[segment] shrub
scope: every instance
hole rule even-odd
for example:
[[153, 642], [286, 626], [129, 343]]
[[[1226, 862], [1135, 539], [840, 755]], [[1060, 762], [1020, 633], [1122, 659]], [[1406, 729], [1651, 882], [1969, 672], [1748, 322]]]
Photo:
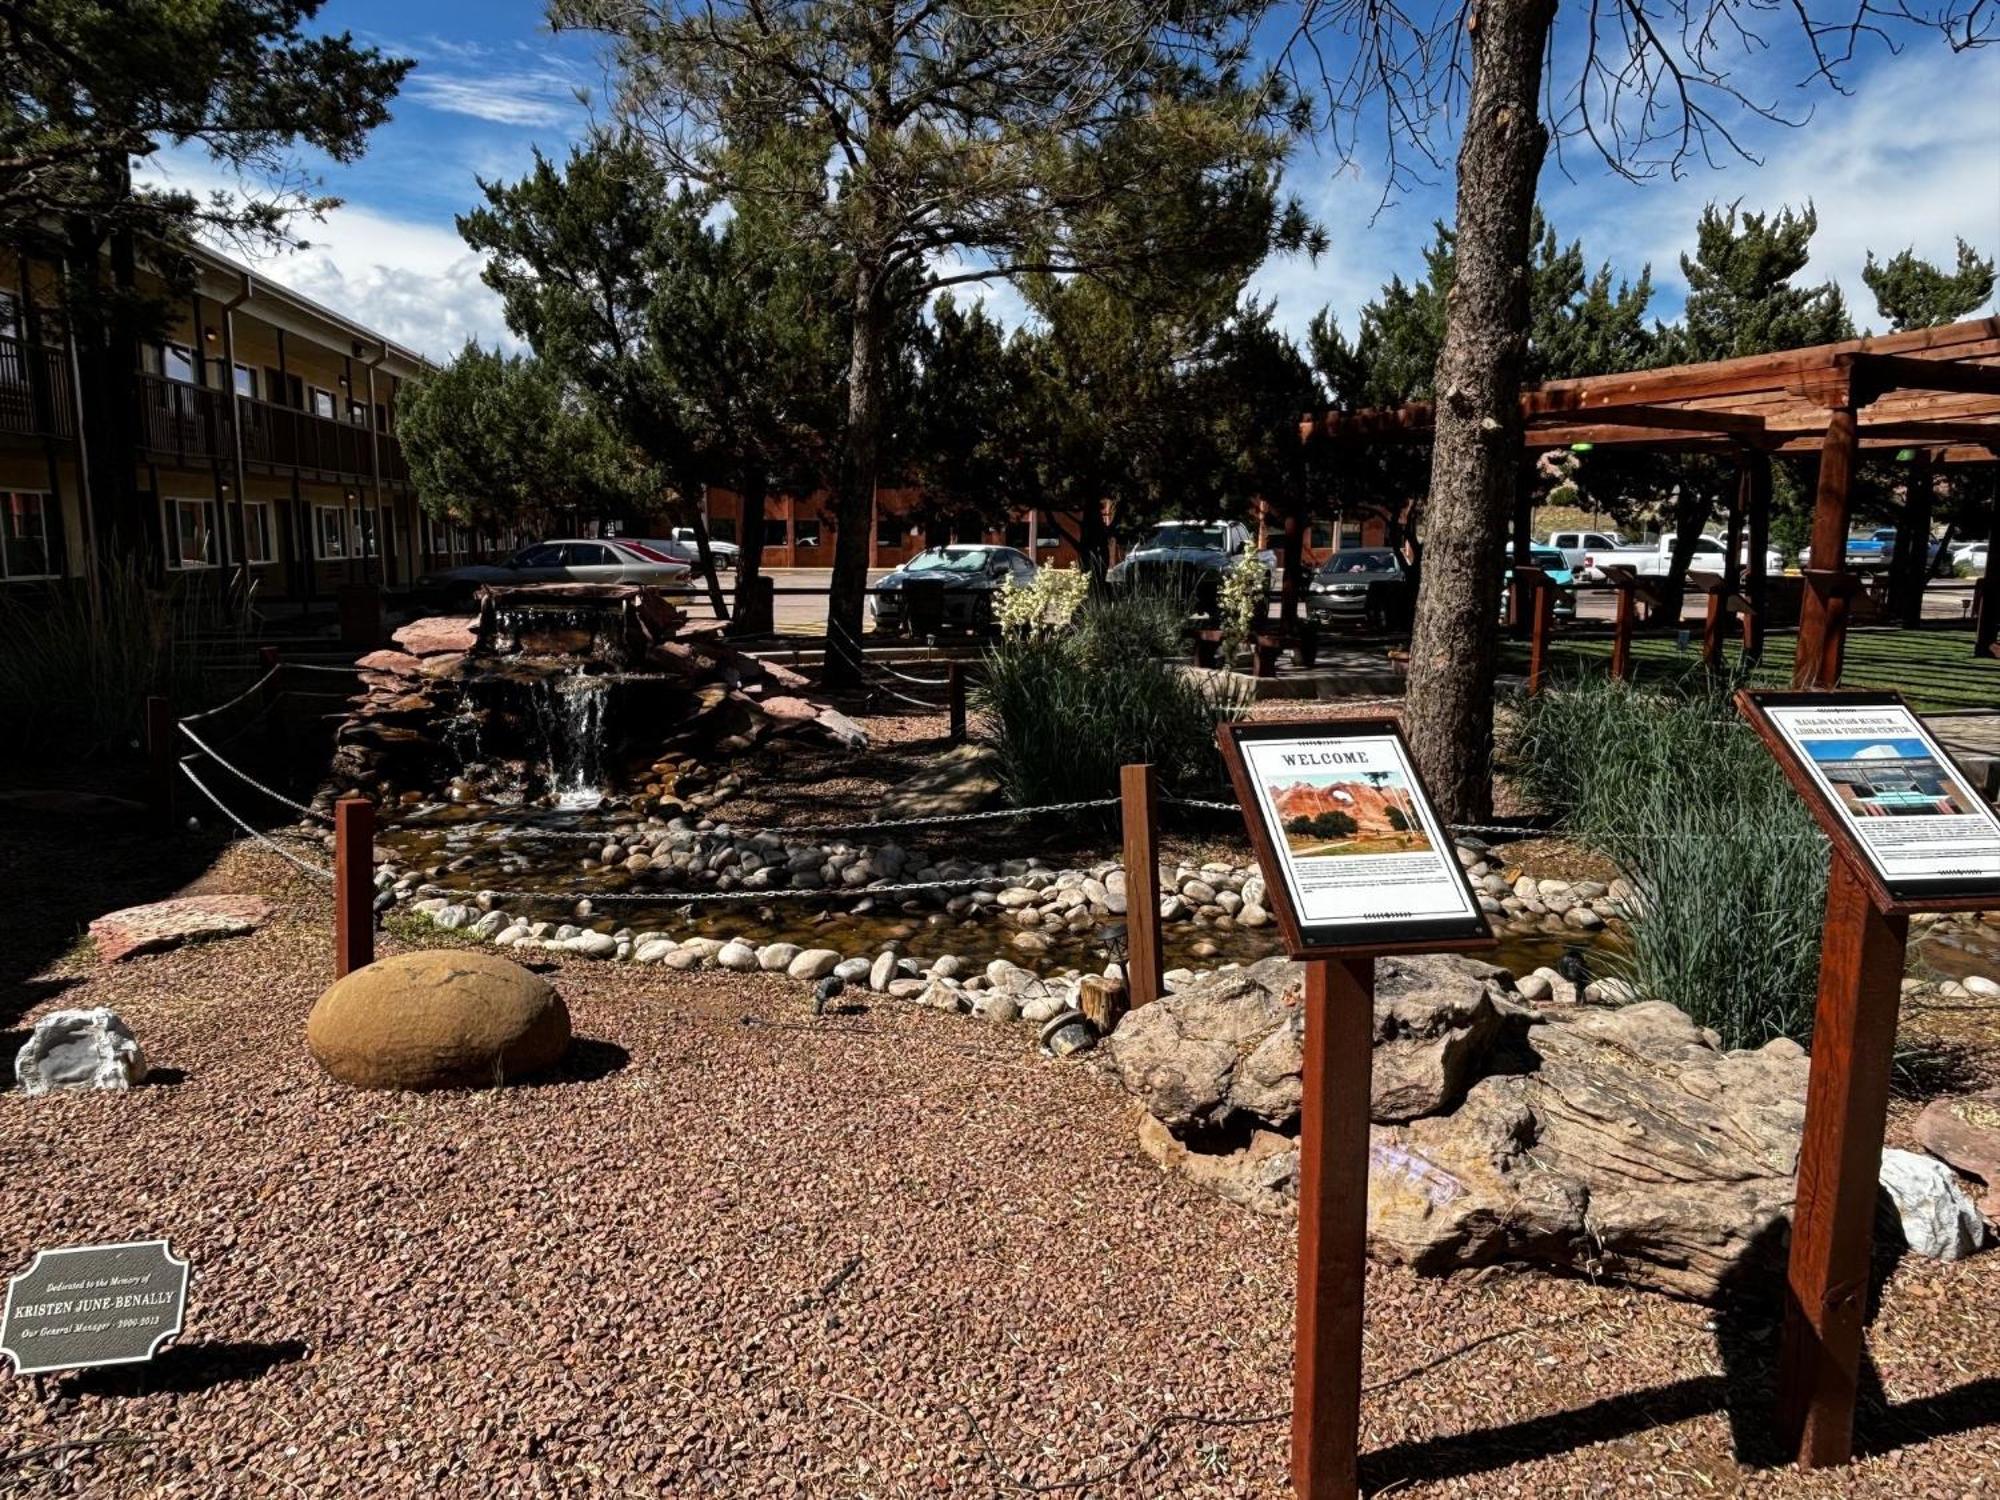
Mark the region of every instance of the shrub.
[[208, 671], [191, 641], [196, 630], [241, 629], [244, 601], [231, 589], [191, 589], [177, 598], [150, 586], [139, 566], [130, 562], [103, 575], [96, 615], [81, 581], [29, 596], [0, 598], [0, 699], [9, 709], [0, 722], [0, 753], [95, 755], [130, 741], [139, 728], [146, 696], [165, 695], [184, 712], [216, 697]]
[[1204, 684], [1166, 658], [1179, 654], [1181, 612], [1174, 600], [1142, 593], [1090, 600], [1080, 608], [1065, 632], [1008, 634], [989, 649], [976, 705], [990, 717], [1004, 787], [1015, 804], [1030, 805], [1114, 795], [1121, 765], [1144, 761], [1154, 763], [1164, 784], [1185, 791], [1211, 788], [1223, 777], [1213, 737], [1218, 720], [1240, 716], [1247, 704], [1235, 690]]
[[1011, 575], [1004, 577], [993, 607], [994, 620], [1003, 634], [1018, 634], [1043, 629], [1067, 628], [1089, 593], [1089, 575], [1078, 568], [1050, 567], [1039, 569], [1030, 584], [1018, 586]]
[[1561, 685], [1520, 702], [1503, 750], [1516, 785], [1561, 819], [1567, 832], [1613, 859], [1636, 893], [1629, 952], [1613, 962], [1641, 995], [1671, 1002], [1720, 1034], [1726, 1047], [1757, 1046], [1779, 1034], [1806, 1042], [1811, 1031], [1829, 850], [1809, 815], [1770, 756], [1729, 702], [1728, 686], [1697, 674], [1669, 688], [1640, 691], [1599, 676]]

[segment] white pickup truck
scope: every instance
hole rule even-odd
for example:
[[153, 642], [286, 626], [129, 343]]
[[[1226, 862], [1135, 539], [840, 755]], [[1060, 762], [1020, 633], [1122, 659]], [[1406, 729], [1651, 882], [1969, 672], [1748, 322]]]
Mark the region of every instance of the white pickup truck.
[[[1579, 576], [1590, 579], [1603, 579], [1606, 566], [1630, 566], [1639, 576], [1664, 576], [1670, 571], [1674, 538], [1663, 536], [1653, 542], [1588, 553], [1582, 559]], [[1705, 534], [1696, 539], [1690, 561], [1690, 571], [1720, 572], [1727, 553], [1725, 542], [1716, 536]], [[1765, 554], [1766, 574], [1775, 575], [1782, 572], [1782, 557], [1776, 550], [1767, 548]], [[1749, 550], [1746, 542], [1738, 559], [1746, 568], [1749, 561]]]
[[1561, 552], [1568, 567], [1573, 570], [1580, 568], [1585, 557], [1594, 552], [1608, 552], [1625, 546], [1622, 536], [1617, 531], [1601, 530], [1569, 530], [1552, 532], [1544, 545]]

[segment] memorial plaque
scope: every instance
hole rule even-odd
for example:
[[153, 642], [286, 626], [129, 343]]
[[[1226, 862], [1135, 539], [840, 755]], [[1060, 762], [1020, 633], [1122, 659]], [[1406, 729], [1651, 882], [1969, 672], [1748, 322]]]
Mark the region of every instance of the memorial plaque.
[[1288, 948], [1295, 958], [1485, 947], [1494, 942], [1489, 925], [1393, 720], [1372, 719], [1223, 725], [1218, 735]]
[[1889, 693], [1744, 693], [1738, 702], [1830, 838], [1855, 857], [1888, 906], [1909, 909], [2000, 903], [2000, 817], [1984, 802], [1899, 694]]
[[182, 1331], [189, 1271], [187, 1262], [173, 1257], [165, 1240], [42, 1250], [26, 1270], [10, 1280], [0, 1333], [0, 1351], [10, 1356], [18, 1375], [150, 1361], [162, 1343]]

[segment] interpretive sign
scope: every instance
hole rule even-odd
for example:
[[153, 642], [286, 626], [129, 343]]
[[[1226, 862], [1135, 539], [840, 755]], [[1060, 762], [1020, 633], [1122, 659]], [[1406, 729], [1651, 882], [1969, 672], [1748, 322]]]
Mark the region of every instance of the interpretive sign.
[[1223, 725], [1218, 735], [1288, 947], [1295, 958], [1363, 952], [1388, 953], [1483, 945], [1492, 942], [1490, 928], [1394, 721], [1375, 719]]
[[0, 1333], [0, 1351], [11, 1357], [17, 1376], [151, 1360], [163, 1342], [181, 1332], [189, 1274], [187, 1262], [173, 1257], [165, 1240], [42, 1250], [26, 1270], [10, 1280]]
[[2000, 819], [1981, 799], [1907, 704], [1896, 693], [1748, 693], [1741, 695], [1743, 706], [1828, 834], [1860, 857], [1891, 903], [1918, 910], [1939, 901], [1957, 905], [1963, 898], [2000, 898]]

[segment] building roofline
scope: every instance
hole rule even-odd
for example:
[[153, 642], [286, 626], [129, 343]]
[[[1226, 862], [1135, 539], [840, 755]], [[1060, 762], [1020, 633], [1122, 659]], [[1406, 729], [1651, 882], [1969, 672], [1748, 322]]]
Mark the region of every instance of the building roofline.
[[197, 242], [192, 247], [193, 259], [204, 269], [242, 281], [251, 288], [251, 297], [288, 304], [298, 312], [328, 324], [358, 341], [381, 347], [385, 357], [393, 357], [419, 370], [432, 372], [438, 368], [436, 361], [390, 339], [378, 331], [311, 298], [203, 243]]

